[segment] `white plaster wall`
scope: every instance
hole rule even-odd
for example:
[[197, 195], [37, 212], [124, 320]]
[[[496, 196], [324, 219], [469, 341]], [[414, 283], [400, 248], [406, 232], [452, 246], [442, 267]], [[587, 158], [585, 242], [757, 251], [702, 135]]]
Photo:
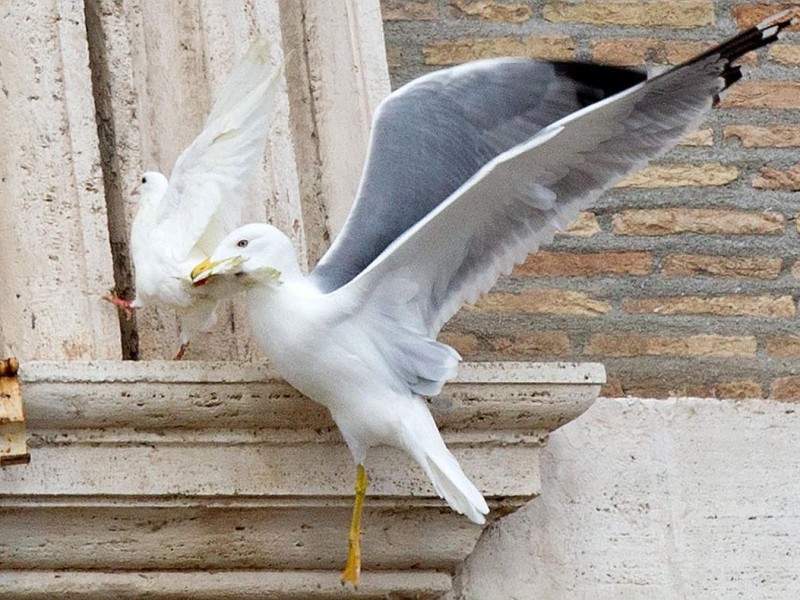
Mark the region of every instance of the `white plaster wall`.
[[583, 416], [554, 433], [543, 453], [541, 497], [486, 530], [462, 572], [462, 599], [655, 599], [711, 598], [787, 599], [800, 597], [800, 415], [795, 404], [751, 400], [742, 402], [690, 399], [663, 401], [632, 399], [601, 399]]

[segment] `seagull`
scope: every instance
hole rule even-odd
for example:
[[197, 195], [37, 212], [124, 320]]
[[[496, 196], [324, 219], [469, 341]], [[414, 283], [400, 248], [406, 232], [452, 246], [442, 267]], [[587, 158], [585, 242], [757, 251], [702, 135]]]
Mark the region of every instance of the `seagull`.
[[652, 78], [634, 70], [608, 66], [511, 58], [478, 61], [424, 75], [390, 94], [376, 109], [365, 167], [354, 206], [339, 237], [309, 275], [304, 277], [289, 238], [270, 224], [248, 224], [230, 233], [191, 273], [194, 284], [246, 290], [254, 335], [279, 373], [298, 390], [328, 408], [356, 462], [355, 502], [349, 536], [348, 561], [341, 580], [356, 585], [360, 574], [360, 517], [368, 482], [364, 464], [370, 447], [385, 444], [405, 450], [420, 466], [441, 498], [476, 524], [484, 523], [489, 506], [446, 446], [423, 398], [439, 394], [444, 383], [455, 375], [460, 358], [455, 349], [435, 340], [442, 326], [466, 302], [474, 302], [528, 254], [535, 251], [610, 186], [668, 150], [699, 123], [742, 73], [732, 62], [744, 54], [775, 41], [779, 32], [790, 25], [794, 12], [785, 11], [686, 62]]
[[170, 179], [158, 172], [151, 171], [144, 173], [139, 184], [131, 193], [140, 197], [140, 206], [132, 224], [130, 238], [131, 255], [135, 270], [135, 298], [131, 301], [110, 293], [102, 298], [122, 308], [130, 319], [133, 310], [156, 302], [175, 307], [180, 317], [180, 348], [174, 359], [182, 358], [193, 336], [212, 327], [216, 320], [215, 309], [222, 297], [211, 288], [193, 287], [188, 276], [194, 264], [211, 253], [224, 236], [240, 224], [244, 193], [250, 176], [261, 163], [279, 83], [280, 68], [270, 67], [268, 42], [256, 40], [231, 73], [208, 118], [204, 129], [176, 160]]

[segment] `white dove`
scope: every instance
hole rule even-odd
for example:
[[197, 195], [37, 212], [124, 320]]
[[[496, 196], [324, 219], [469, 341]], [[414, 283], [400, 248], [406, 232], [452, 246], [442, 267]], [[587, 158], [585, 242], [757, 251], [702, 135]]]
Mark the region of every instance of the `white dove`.
[[509, 59], [480, 61], [425, 75], [394, 92], [378, 108], [358, 197], [340, 236], [308, 278], [303, 276], [289, 238], [267, 224], [249, 224], [229, 234], [209, 257], [191, 272], [196, 283], [236, 285], [247, 291], [254, 334], [279, 373], [293, 386], [328, 408], [357, 464], [356, 499], [350, 531], [348, 561], [341, 581], [357, 583], [360, 570], [360, 518], [367, 482], [364, 465], [369, 447], [385, 443], [405, 450], [428, 475], [436, 492], [454, 509], [480, 524], [489, 507], [443, 442], [423, 397], [438, 394], [446, 380], [454, 376], [460, 356], [450, 347], [435, 340], [443, 324], [466, 302], [473, 302], [511, 268], [548, 241], [606, 189], [673, 146], [706, 116], [722, 92], [742, 76], [734, 61], [747, 52], [774, 42], [796, 11], [786, 11], [651, 79], [636, 70], [587, 64]]
[[133, 194], [139, 194], [140, 205], [131, 227], [130, 247], [135, 273], [135, 298], [131, 301], [109, 293], [103, 298], [120, 307], [130, 318], [131, 310], [159, 302], [175, 308], [180, 316], [180, 348], [175, 358], [182, 358], [191, 339], [199, 332], [211, 328], [216, 320], [215, 309], [221, 297], [219, 289], [211, 291], [191, 285], [189, 274], [195, 264], [209, 255], [226, 234], [241, 223], [243, 196], [251, 175], [262, 161], [282, 69], [271, 67], [268, 42], [258, 39], [234, 68], [211, 111], [204, 129], [176, 161], [169, 181], [161, 172], [145, 172]]

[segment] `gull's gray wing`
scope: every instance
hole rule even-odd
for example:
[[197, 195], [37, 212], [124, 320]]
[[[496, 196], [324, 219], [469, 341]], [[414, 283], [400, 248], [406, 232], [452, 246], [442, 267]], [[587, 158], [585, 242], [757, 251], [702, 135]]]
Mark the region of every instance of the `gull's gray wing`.
[[354, 206], [342, 231], [310, 276], [324, 291], [331, 291], [347, 283], [367, 266], [391, 243], [452, 194], [481, 168], [502, 153], [530, 139], [545, 127], [571, 113], [637, 84], [645, 79], [644, 73], [628, 69], [579, 63], [542, 62], [521, 58], [509, 58], [478, 61], [432, 73], [410, 82], [387, 97], [376, 110], [364, 173]]
[[743, 54], [777, 40], [778, 31], [790, 25], [791, 18], [782, 13], [688, 62], [610, 98], [591, 105], [550, 125], [530, 140], [493, 159], [421, 221], [390, 245], [370, 266], [348, 284], [333, 293], [344, 300], [357, 298], [362, 315], [382, 336], [381, 351], [390, 355], [398, 375], [413, 389], [435, 394], [452, 371], [454, 358], [448, 347], [433, 340], [444, 323], [466, 302], [473, 302], [526, 255], [552, 239], [555, 231], [572, 220], [585, 207], [616, 182], [675, 145], [680, 138], [700, 122], [724, 89], [742, 77], [739, 68], [730, 64]]

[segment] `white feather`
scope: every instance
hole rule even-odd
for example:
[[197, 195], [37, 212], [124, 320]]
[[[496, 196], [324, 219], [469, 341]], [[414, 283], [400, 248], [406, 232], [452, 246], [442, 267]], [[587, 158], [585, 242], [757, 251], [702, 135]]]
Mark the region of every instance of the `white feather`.
[[189, 274], [196, 263], [210, 254], [228, 232], [240, 224], [243, 195], [252, 173], [261, 164], [279, 84], [281, 69], [270, 65], [269, 46], [264, 40], [257, 40], [234, 69], [212, 109], [204, 129], [177, 159], [169, 179], [156, 172], [146, 172], [139, 187], [140, 206], [132, 225], [130, 243], [135, 272], [136, 297], [132, 304], [134, 308], [155, 303], [164, 304], [178, 309], [181, 319], [181, 344], [185, 343], [199, 330], [207, 329], [214, 321], [214, 311], [221, 294], [191, 286]]

